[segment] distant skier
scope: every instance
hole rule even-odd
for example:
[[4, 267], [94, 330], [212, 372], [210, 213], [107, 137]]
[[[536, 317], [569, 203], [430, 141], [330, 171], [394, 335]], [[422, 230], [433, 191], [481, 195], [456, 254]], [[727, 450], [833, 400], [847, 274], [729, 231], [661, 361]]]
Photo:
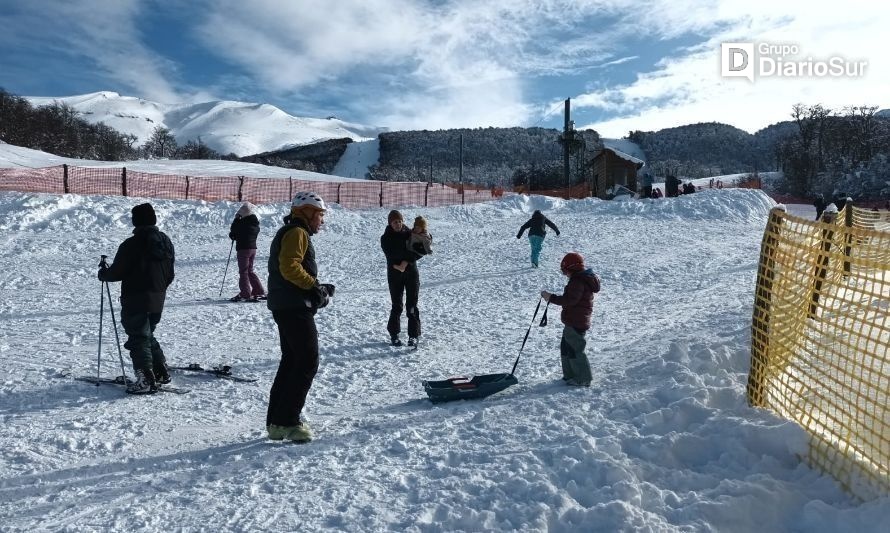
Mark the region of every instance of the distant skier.
[[560, 348], [563, 379], [569, 386], [589, 386], [592, 378], [589, 362], [584, 350], [586, 345], [585, 334], [590, 327], [594, 294], [600, 292], [600, 279], [590, 269], [585, 267], [583, 257], [578, 252], [570, 252], [564, 257], [560, 265], [562, 274], [570, 278], [561, 296], [541, 290], [541, 297], [550, 303], [562, 306], [561, 319], [564, 325]]
[[521, 238], [525, 230], [529, 230], [529, 240], [531, 251], [531, 263], [536, 269], [539, 265], [539, 261], [544, 239], [546, 235], [546, 229], [545, 225], [553, 229], [558, 237], [560, 232], [556, 225], [551, 221], [539, 210], [535, 210], [529, 220], [521, 226], [517, 235], [517, 239]]
[[266, 297], [265, 288], [253, 269], [257, 250], [256, 243], [260, 228], [259, 220], [255, 212], [256, 207], [249, 202], [245, 202], [238, 210], [230, 227], [229, 238], [235, 241], [239, 274], [239, 294], [230, 299], [235, 302], [262, 299]]
[[174, 268], [175, 256], [174, 247], [167, 235], [158, 229], [155, 211], [149, 202], [132, 207], [133, 235], [120, 244], [111, 266], [99, 269], [98, 278], [102, 281], [111, 282], [122, 281], [120, 322], [129, 338], [123, 346], [129, 350], [136, 378], [135, 382], [127, 388], [127, 393], [142, 394], [157, 392], [158, 383], [165, 384], [171, 381], [164, 354], [154, 334], [155, 329], [161, 318], [167, 289], [174, 279]]
[[640, 198], [650, 198], [652, 195], [653, 175], [647, 170], [643, 170], [640, 176]]
[[289, 215], [284, 219], [285, 224], [275, 235], [270, 246], [267, 308], [271, 310], [279, 332], [281, 351], [281, 360], [271, 388], [266, 420], [268, 438], [272, 440], [288, 440], [306, 443], [313, 438], [308, 424], [301, 420], [301, 413], [319, 366], [318, 334], [314, 318], [317, 310], [326, 306], [334, 293], [334, 285], [319, 284], [315, 251], [310, 237], [318, 232], [324, 222], [326, 206], [322, 198], [313, 192], [300, 192], [295, 195]]
[[815, 197], [813, 204], [816, 210], [816, 215], [815, 220], [820, 220], [825, 209], [827, 205], [824, 195], [820, 194]]

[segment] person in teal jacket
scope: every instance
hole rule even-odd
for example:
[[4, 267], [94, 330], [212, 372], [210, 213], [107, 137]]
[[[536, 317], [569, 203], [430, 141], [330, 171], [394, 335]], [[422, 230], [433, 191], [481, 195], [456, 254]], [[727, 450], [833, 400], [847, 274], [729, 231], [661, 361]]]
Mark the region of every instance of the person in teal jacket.
[[535, 210], [529, 220], [521, 226], [517, 235], [517, 239], [521, 238], [525, 230], [529, 229], [529, 235], [528, 237], [531, 249], [531, 263], [536, 269], [539, 265], [539, 261], [544, 239], [546, 235], [546, 226], [549, 226], [559, 236], [560, 232], [556, 225], [551, 221], [539, 210]]

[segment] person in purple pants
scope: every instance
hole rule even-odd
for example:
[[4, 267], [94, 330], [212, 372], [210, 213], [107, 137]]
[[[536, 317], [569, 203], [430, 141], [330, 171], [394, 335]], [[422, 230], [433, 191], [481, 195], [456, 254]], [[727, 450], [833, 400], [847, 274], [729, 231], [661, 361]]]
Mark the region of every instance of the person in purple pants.
[[233, 301], [251, 301], [262, 300], [266, 298], [265, 288], [254, 270], [254, 263], [256, 255], [256, 242], [260, 229], [259, 220], [255, 213], [256, 206], [246, 201], [239, 209], [231, 225], [229, 236], [235, 243], [239, 275], [239, 293], [230, 299]]

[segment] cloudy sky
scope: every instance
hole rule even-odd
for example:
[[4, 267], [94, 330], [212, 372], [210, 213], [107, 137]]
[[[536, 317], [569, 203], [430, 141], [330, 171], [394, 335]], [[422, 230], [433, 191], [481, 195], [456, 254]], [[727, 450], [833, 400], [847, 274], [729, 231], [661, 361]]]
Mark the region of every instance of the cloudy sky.
[[[85, 0], [0, 0], [0, 87], [22, 96], [67, 96], [105, 90], [165, 103], [229, 100], [271, 103], [294, 115], [320, 117], [334, 115], [344, 120], [397, 129], [503, 126], [562, 126], [563, 99], [571, 98], [576, 128], [592, 127], [605, 136], [624, 136], [631, 129], [652, 130], [704, 121], [721, 121], [752, 132], [787, 117], [793, 103], [822, 104], [837, 110], [850, 105], [890, 106], [890, 60], [885, 45], [890, 8], [868, 0], [847, 0], [843, 2], [754, 0], [733, 1], [543, 0]], [[755, 79], [721, 77], [721, 46], [725, 41], [793, 45], [798, 55], [779, 58], [788, 61], [821, 61], [868, 62], [863, 71], [853, 76], [800, 77], [755, 75]]]

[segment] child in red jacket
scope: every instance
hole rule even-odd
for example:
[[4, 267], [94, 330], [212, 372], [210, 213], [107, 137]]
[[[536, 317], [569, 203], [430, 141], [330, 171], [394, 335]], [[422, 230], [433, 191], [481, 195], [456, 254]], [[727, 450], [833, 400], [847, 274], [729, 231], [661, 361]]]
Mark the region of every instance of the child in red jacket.
[[569, 386], [589, 386], [592, 378], [588, 359], [584, 352], [586, 344], [585, 333], [590, 328], [592, 311], [593, 295], [600, 291], [600, 280], [592, 271], [584, 266], [584, 259], [579, 253], [571, 252], [564, 257], [560, 265], [562, 273], [570, 278], [562, 295], [556, 295], [542, 290], [541, 295], [546, 301], [562, 307], [561, 317], [564, 327], [560, 348], [563, 379]]

